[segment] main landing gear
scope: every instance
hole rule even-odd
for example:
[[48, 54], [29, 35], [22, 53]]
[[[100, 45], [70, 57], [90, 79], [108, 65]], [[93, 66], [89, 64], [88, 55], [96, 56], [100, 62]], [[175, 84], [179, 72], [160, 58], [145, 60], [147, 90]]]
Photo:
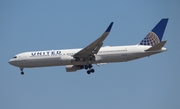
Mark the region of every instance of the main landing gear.
[[94, 73], [95, 71], [95, 70], [91, 68], [93, 67], [90, 63], [89, 65], [85, 65], [85, 69], [87, 70], [87, 74]]
[[20, 68], [21, 74], [22, 75], [24, 75], [23, 68]]

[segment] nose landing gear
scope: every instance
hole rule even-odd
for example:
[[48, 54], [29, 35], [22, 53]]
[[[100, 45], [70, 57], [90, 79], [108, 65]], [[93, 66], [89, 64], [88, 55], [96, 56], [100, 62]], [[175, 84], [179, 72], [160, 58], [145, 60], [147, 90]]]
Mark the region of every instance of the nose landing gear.
[[24, 75], [23, 68], [20, 68], [21, 74], [22, 75]]

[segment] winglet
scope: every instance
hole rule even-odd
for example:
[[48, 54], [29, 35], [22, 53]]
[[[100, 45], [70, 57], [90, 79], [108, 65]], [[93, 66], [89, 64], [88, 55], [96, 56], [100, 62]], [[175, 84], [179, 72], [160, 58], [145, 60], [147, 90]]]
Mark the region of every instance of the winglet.
[[110, 32], [111, 29], [114, 22], [111, 22], [109, 26], [108, 27], [105, 32]]

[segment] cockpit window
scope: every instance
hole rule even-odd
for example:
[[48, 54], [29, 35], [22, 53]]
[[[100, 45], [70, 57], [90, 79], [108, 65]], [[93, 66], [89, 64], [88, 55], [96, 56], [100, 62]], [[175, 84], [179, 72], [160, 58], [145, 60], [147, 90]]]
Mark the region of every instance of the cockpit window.
[[15, 58], [17, 58], [17, 56], [12, 57]]

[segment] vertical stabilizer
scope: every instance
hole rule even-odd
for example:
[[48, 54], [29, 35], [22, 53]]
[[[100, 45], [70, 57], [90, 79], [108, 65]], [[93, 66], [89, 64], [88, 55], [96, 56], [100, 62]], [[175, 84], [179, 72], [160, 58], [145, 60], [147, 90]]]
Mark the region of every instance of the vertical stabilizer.
[[140, 42], [140, 45], [147, 45], [154, 46], [159, 43], [161, 42], [165, 29], [168, 21], [168, 18], [163, 18], [165, 19], [161, 19], [161, 21], [150, 31], [152, 32], [149, 32], [147, 36]]

